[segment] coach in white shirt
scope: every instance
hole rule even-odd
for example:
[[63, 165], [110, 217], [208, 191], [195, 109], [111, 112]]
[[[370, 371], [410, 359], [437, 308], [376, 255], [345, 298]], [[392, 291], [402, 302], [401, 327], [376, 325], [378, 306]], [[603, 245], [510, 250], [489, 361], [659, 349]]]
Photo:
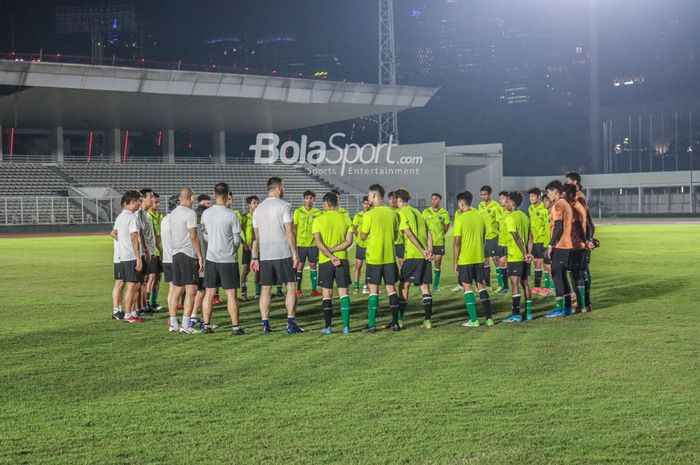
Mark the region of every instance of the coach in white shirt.
[[199, 332], [189, 327], [199, 280], [199, 273], [204, 272], [204, 261], [201, 251], [197, 231], [196, 213], [192, 208], [192, 189], [184, 188], [180, 191], [179, 206], [170, 213], [170, 242], [172, 249], [173, 271], [173, 293], [169, 295], [168, 303], [170, 318], [169, 331], [178, 331], [177, 310], [181, 293], [185, 291], [184, 313], [181, 332], [188, 333]]
[[237, 250], [240, 243], [240, 236], [241, 232], [240, 223], [235, 212], [225, 205], [230, 197], [229, 185], [222, 182], [216, 185], [214, 189], [216, 204], [207, 209], [202, 213], [201, 220], [202, 231], [207, 243], [204, 283], [206, 290], [203, 301], [203, 312], [204, 326], [203, 333], [209, 333], [213, 332], [210, 320], [213, 308], [213, 298], [220, 286], [227, 292], [227, 306], [232, 325], [232, 335], [242, 335], [246, 333], [239, 327], [239, 308], [237, 296], [237, 291], [240, 287], [240, 278], [237, 260]]
[[130, 323], [140, 323], [144, 321], [136, 313], [139, 297], [139, 289], [138, 285], [143, 279], [142, 272], [143, 268], [142, 253], [140, 249], [139, 226], [135, 213], [141, 206], [140, 194], [135, 191], [129, 191], [122, 198], [121, 202], [123, 209], [115, 221], [111, 235], [114, 240], [118, 242], [119, 250], [121, 280], [127, 283], [124, 306], [125, 314], [120, 318], [116, 314], [115, 319], [121, 319]]
[[253, 213], [253, 228], [255, 237], [252, 248], [251, 269], [255, 272], [260, 271], [262, 289], [260, 299], [260, 309], [262, 320], [262, 333], [267, 334], [271, 331], [269, 320], [271, 292], [271, 286], [285, 284], [287, 289], [285, 304], [288, 313], [287, 324], [287, 333], [292, 334], [304, 331], [297, 324], [295, 320], [296, 308], [296, 272], [299, 262], [293, 225], [292, 209], [289, 203], [282, 200], [284, 193], [284, 187], [281, 177], [272, 177], [267, 181], [268, 198], [261, 202]]

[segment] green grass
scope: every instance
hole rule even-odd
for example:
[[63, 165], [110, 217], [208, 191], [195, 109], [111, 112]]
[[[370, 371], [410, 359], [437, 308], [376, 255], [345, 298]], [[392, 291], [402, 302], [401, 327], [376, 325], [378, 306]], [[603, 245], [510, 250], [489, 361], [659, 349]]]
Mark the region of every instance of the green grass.
[[[213, 336], [168, 334], [164, 314], [141, 326], [110, 321], [111, 260], [112, 248], [109, 237], [0, 239], [0, 315], [4, 324], [0, 339], [0, 463], [7, 464], [360, 464], [653, 464], [700, 464], [700, 319], [697, 306], [700, 290], [695, 269], [700, 257], [700, 226], [600, 226], [598, 236], [603, 245], [593, 258], [594, 313], [553, 321], [542, 319], [516, 326], [499, 325], [469, 331], [458, 324], [466, 319], [461, 294], [449, 292], [455, 277], [444, 265], [443, 291], [436, 296], [434, 329], [426, 332], [418, 327], [423, 311], [414, 299], [406, 332], [321, 336], [321, 301], [303, 298], [299, 320], [309, 333], [290, 337], [281, 331], [266, 337], [256, 334], [259, 316], [255, 303], [244, 304], [242, 322], [252, 335], [242, 338], [229, 337], [227, 327]], [[365, 298], [353, 295], [353, 327], [365, 324]], [[509, 296], [493, 296], [499, 319], [509, 313]], [[273, 326], [282, 330], [285, 315], [278, 300], [273, 308]], [[540, 316], [553, 302], [536, 296], [536, 311]], [[215, 310], [216, 323], [226, 323], [225, 310]]]

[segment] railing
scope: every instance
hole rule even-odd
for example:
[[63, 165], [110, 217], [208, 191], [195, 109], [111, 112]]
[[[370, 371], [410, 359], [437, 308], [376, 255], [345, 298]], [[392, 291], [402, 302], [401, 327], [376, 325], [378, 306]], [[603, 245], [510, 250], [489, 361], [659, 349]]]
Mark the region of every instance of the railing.
[[7, 154], [2, 154], [0, 157], [0, 163], [41, 163], [45, 164], [52, 163], [56, 163], [57, 158], [53, 155], [44, 154], [36, 155], [31, 155], [15, 154], [11, 155]]
[[223, 73], [281, 77], [339, 81], [346, 82], [346, 79], [335, 79], [329, 78], [328, 74], [281, 72], [277, 70], [267, 70], [255, 69], [245, 66], [223, 66], [216, 63], [204, 64], [196, 64], [179, 62], [167, 62], [148, 60], [141, 58], [136, 60], [116, 58], [116, 56], [105, 57], [100, 60], [91, 57], [44, 53], [40, 51], [36, 53], [24, 53], [6, 52], [0, 53], [0, 60], [5, 60], [21, 62], [38, 62], [61, 63], [107, 66], [150, 69]]
[[[135, 164], [166, 164], [167, 160], [162, 156], [157, 155], [141, 156], [130, 156], [125, 163], [121, 161], [116, 161], [113, 156], [97, 155], [92, 155], [89, 161], [85, 155], [64, 155], [62, 163], [85, 164], [124, 164], [128, 165]], [[28, 163], [49, 164], [54, 164], [58, 163], [57, 156], [48, 154], [38, 154], [34, 155], [18, 154], [2, 154], [0, 157], [0, 163], [11, 163], [24, 164]], [[208, 156], [191, 156], [187, 157], [174, 157], [174, 164], [194, 164], [198, 165], [211, 164], [215, 164], [219, 162], [218, 157]], [[249, 165], [254, 164], [254, 157], [238, 157], [226, 157], [226, 164], [235, 165]]]

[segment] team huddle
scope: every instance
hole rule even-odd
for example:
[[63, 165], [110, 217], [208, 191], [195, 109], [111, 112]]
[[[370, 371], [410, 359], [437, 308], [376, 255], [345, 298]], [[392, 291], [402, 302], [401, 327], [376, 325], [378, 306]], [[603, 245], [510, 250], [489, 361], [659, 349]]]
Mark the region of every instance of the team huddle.
[[[512, 314], [501, 321], [511, 324], [533, 319], [532, 295], [555, 295], [556, 307], [545, 317], [564, 317], [574, 312], [590, 311], [590, 255], [598, 243], [593, 237], [594, 227], [577, 172], [567, 174], [565, 184], [552, 180], [543, 192], [538, 188], [530, 189], [528, 215], [520, 210], [524, 195], [517, 191], [499, 193], [497, 202], [489, 185], [480, 188], [481, 203], [472, 208], [473, 195], [469, 190], [456, 195], [457, 209], [453, 217], [441, 205], [441, 194], [432, 194], [431, 205], [422, 212], [410, 205], [411, 194], [404, 188], [386, 194], [382, 185], [371, 185], [359, 211], [352, 218], [340, 205], [340, 192], [331, 190], [322, 197], [322, 210], [315, 207], [316, 194], [306, 190], [303, 205], [295, 210], [284, 199], [284, 181], [274, 176], [267, 183], [268, 197], [261, 202], [256, 196], [247, 197], [245, 214], [232, 209], [232, 195], [226, 182], [214, 187], [214, 205], [206, 194], [195, 197], [189, 187], [181, 190], [175, 207], [164, 217], [159, 211], [159, 196], [151, 190], [129, 191], [121, 198], [122, 208], [111, 233], [114, 243], [113, 319], [134, 323], [144, 322], [144, 314], [164, 310], [157, 302], [161, 280], [168, 283], [168, 331], [190, 334], [211, 333], [218, 327], [212, 323], [213, 304], [223, 303], [218, 294], [223, 289], [234, 336], [246, 334], [239, 321], [239, 302], [248, 301], [247, 279], [252, 272], [261, 316], [261, 334], [271, 333], [270, 312], [272, 297], [284, 298], [288, 334], [305, 332], [296, 322], [297, 301], [302, 295], [303, 272], [307, 264], [310, 271], [310, 296], [321, 296], [324, 334], [333, 334], [333, 294], [338, 293], [343, 334], [351, 333], [351, 290], [368, 294], [365, 333], [377, 332], [380, 286], [386, 293], [392, 319], [382, 328], [395, 331], [403, 330], [412, 285], [420, 289], [423, 312], [422, 328], [432, 329], [433, 293], [440, 290], [441, 269], [449, 226], [453, 226], [453, 268], [459, 282], [453, 291], [463, 291], [467, 316], [466, 327], [480, 327], [476, 304], [477, 292], [487, 326], [495, 324], [491, 307], [491, 263], [495, 269], [498, 284], [495, 293], [512, 293]], [[348, 251], [355, 246], [355, 270], [352, 279]], [[530, 269], [534, 262], [534, 288], [529, 283]], [[525, 312], [520, 308], [524, 296]]]

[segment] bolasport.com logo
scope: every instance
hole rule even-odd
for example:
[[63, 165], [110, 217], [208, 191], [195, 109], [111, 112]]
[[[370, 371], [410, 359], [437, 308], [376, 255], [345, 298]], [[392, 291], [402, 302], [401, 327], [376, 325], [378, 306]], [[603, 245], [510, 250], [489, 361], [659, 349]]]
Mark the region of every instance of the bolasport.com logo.
[[393, 143], [393, 136], [387, 144], [366, 144], [361, 146], [355, 143], [340, 145], [347, 135], [343, 133], [335, 133], [330, 136], [328, 143], [321, 141], [315, 141], [309, 142], [307, 136], [302, 136], [300, 142], [291, 140], [280, 143], [280, 135], [273, 133], [258, 133], [256, 139], [256, 143], [248, 148], [255, 154], [254, 163], [259, 164], [272, 164], [278, 162], [289, 165], [305, 165], [308, 172], [314, 175], [331, 175], [335, 176], [354, 175], [420, 175], [420, 167], [423, 163], [423, 156], [397, 156], [391, 152], [397, 145]]

